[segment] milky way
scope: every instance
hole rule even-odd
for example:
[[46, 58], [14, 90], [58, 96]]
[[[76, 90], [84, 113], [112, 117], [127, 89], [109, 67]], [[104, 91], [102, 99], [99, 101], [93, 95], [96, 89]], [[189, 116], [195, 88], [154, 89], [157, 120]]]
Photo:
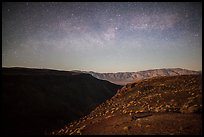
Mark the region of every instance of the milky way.
[[30, 3], [32, 2], [22, 3], [18, 3], [3, 3], [2, 8], [2, 65], [6, 67], [19, 66], [24, 67], [47, 68], [66, 70], [89, 70], [101, 72], [135, 71], [158, 68], [168, 68], [177, 67], [195, 70], [202, 70], [202, 3], [147, 3], [130, 2], [116, 3], [81, 3], [77, 2], [75, 3], [67, 2], [57, 3], [53, 2], [47, 3]]

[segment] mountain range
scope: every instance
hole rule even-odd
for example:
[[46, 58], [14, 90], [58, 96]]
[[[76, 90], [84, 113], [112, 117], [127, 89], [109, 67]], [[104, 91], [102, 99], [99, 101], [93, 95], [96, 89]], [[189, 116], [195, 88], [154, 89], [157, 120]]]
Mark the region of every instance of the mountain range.
[[122, 85], [126, 85], [126, 84], [141, 80], [154, 77], [169, 76], [186, 75], [195, 74], [199, 74], [203, 72], [199, 71], [196, 71], [179, 68], [165, 68], [161, 69], [155, 69], [142, 71], [134, 72], [126, 72], [108, 73], [99, 73], [91, 71], [74, 71], [77, 72], [86, 73], [90, 74], [95, 77], [99, 79], [101, 79], [109, 81], [116, 84]]

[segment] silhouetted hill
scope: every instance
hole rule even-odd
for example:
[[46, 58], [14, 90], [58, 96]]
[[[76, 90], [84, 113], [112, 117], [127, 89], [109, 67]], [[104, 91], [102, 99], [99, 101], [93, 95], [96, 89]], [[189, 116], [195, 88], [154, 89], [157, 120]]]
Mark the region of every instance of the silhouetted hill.
[[109, 73], [99, 73], [91, 71], [88, 72], [84, 71], [82, 72], [90, 74], [95, 77], [99, 79], [101, 79], [109, 81], [116, 84], [125, 85], [129, 83], [135, 82], [136, 81], [150, 78], [154, 77], [167, 76], [186, 75], [199, 74], [201, 74], [201, 71], [194, 71], [185, 69], [177, 68], [167, 68], [163, 69], [155, 69], [142, 71], [134, 72], [127, 72]]
[[93, 111], [88, 115], [84, 117], [77, 121], [69, 123], [63, 128], [57, 131], [53, 131], [52, 134], [67, 135], [77, 134], [88, 135], [97, 135], [120, 134], [143, 135], [182, 135], [202, 135], [202, 75], [181, 75], [175, 76], [157, 77], [139, 81], [129, 84], [118, 90], [116, 94], [110, 99], [100, 105]]
[[3, 87], [2, 94], [2, 112], [3, 130], [4, 134], [43, 134], [48, 131], [52, 129], [52, 130], [64, 125], [66, 123], [71, 121], [76, 120], [85, 115], [89, 114], [95, 107], [103, 102], [108, 99], [112, 97], [121, 86], [116, 85], [111, 83], [107, 81], [97, 79], [92, 76], [88, 74], [64, 71], [60, 71], [45, 69], [14, 68], [2, 68], [2, 82]]

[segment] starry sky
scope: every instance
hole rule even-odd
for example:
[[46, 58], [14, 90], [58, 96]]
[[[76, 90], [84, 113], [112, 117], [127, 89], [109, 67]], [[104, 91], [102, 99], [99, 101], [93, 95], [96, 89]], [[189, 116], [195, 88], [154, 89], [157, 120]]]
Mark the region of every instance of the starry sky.
[[193, 70], [202, 70], [202, 3], [191, 3], [183, 2], [179, 3], [155, 2], [101, 2], [63, 2], [59, 3], [53, 2], [20, 2], [16, 3], [13, 2], [9, 3], [2, 3], [2, 67], [20, 67], [43, 68], [62, 70], [81, 70], [101, 72], [112, 72], [137, 71], [160, 68], [183, 68]]

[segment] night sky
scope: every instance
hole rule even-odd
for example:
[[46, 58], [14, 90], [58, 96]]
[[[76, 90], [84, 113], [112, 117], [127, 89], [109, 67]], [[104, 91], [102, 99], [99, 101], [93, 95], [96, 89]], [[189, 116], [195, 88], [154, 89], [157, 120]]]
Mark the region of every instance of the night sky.
[[128, 2], [117, 3], [95, 3], [91, 2], [83, 3], [76, 2], [76, 3], [67, 2], [57, 3], [53, 2], [47, 3], [25, 3], [20, 2], [18, 3], [2, 3], [2, 65], [5, 67], [17, 67], [46, 68], [62, 70], [81, 70], [102, 72], [136, 71], [160, 68], [183, 68], [193, 70], [202, 70], [202, 3], [149, 3], [151, 2], [140, 3], [136, 2], [132, 3]]

